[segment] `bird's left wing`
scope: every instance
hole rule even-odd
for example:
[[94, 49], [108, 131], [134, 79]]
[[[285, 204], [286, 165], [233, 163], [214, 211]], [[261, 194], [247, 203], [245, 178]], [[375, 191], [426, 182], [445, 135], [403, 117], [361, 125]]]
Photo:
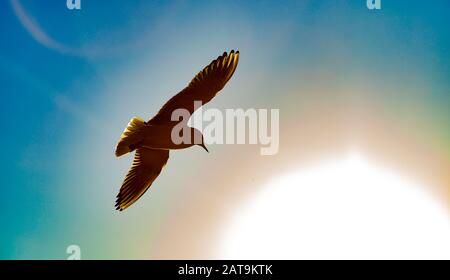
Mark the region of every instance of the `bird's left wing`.
[[202, 70], [193, 78], [187, 87], [167, 101], [160, 110], [149, 122], [151, 124], [164, 124], [177, 123], [177, 121], [173, 122], [171, 119], [172, 113], [177, 109], [187, 109], [191, 115], [195, 110], [194, 101], [200, 101], [203, 105], [209, 102], [225, 85], [232, 76], [235, 71], [238, 64], [239, 56], [239, 51], [235, 52], [233, 50], [228, 54], [225, 52]]
[[158, 176], [169, 158], [169, 150], [159, 150], [155, 149], [139, 148], [136, 152], [133, 163], [131, 168], [126, 176], [116, 200], [116, 209], [122, 211], [139, 199], [147, 190]]

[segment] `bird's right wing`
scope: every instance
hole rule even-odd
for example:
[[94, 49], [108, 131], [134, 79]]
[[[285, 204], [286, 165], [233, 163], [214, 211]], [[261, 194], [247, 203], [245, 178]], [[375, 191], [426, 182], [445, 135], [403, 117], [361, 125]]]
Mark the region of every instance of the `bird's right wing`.
[[149, 124], [164, 124], [177, 123], [177, 121], [173, 122], [171, 118], [173, 112], [178, 109], [187, 109], [191, 115], [198, 108], [194, 108], [194, 101], [201, 101], [202, 105], [204, 105], [210, 101], [225, 85], [232, 76], [235, 71], [238, 64], [239, 56], [239, 52], [234, 52], [233, 50], [228, 54], [225, 52], [207, 66], [194, 77], [186, 88], [184, 89], [165, 103], [158, 113], [149, 122]]
[[137, 148], [133, 163], [131, 168], [126, 176], [116, 200], [116, 209], [122, 211], [139, 199], [147, 190], [158, 176], [169, 158], [169, 150], [162, 150], [142, 148]]

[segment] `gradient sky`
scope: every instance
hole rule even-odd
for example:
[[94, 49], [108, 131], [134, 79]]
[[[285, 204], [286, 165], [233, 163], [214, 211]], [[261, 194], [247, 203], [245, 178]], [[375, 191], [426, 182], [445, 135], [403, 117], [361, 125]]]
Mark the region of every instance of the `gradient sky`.
[[[1, 41], [0, 45], [2, 156], [0, 259], [64, 259], [66, 247], [71, 244], [81, 245], [83, 258], [206, 258], [211, 256], [221, 215], [239, 205], [263, 183], [295, 165], [339, 154], [353, 147], [391, 167], [432, 186], [438, 200], [450, 203], [450, 30], [450, 1], [384, 1], [381, 11], [368, 11], [364, 0], [338, 1], [307, 0], [303, 1], [82, 1], [82, 11], [67, 10], [65, 0], [51, 1], [12, 0], [0, 2]], [[115, 197], [132, 157], [114, 158], [115, 144], [129, 119], [134, 115], [149, 119], [166, 100], [188, 83], [195, 73], [224, 51], [238, 48], [241, 54], [237, 72], [223, 91], [207, 108], [280, 108], [280, 152], [276, 156], [260, 157], [259, 147], [248, 145], [211, 145], [209, 155], [196, 148], [172, 153], [168, 164], [149, 192], [127, 211], [120, 213], [113, 209]]]

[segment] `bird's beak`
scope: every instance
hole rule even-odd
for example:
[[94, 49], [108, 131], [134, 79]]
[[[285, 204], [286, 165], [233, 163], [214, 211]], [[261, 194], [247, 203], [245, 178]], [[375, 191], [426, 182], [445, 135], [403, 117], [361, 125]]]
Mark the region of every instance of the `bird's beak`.
[[204, 143], [203, 143], [198, 146], [200, 146], [204, 149], [209, 153], [209, 151]]

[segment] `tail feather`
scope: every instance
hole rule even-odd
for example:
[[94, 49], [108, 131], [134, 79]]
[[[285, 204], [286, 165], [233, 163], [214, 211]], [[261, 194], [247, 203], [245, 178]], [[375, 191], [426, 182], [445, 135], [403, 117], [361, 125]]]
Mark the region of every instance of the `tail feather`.
[[145, 125], [145, 123], [142, 119], [138, 117], [133, 117], [130, 121], [122, 134], [118, 144], [117, 145], [115, 153], [116, 156], [119, 157], [127, 153], [131, 152], [135, 149], [137, 144], [142, 140], [143, 136], [142, 129]]

